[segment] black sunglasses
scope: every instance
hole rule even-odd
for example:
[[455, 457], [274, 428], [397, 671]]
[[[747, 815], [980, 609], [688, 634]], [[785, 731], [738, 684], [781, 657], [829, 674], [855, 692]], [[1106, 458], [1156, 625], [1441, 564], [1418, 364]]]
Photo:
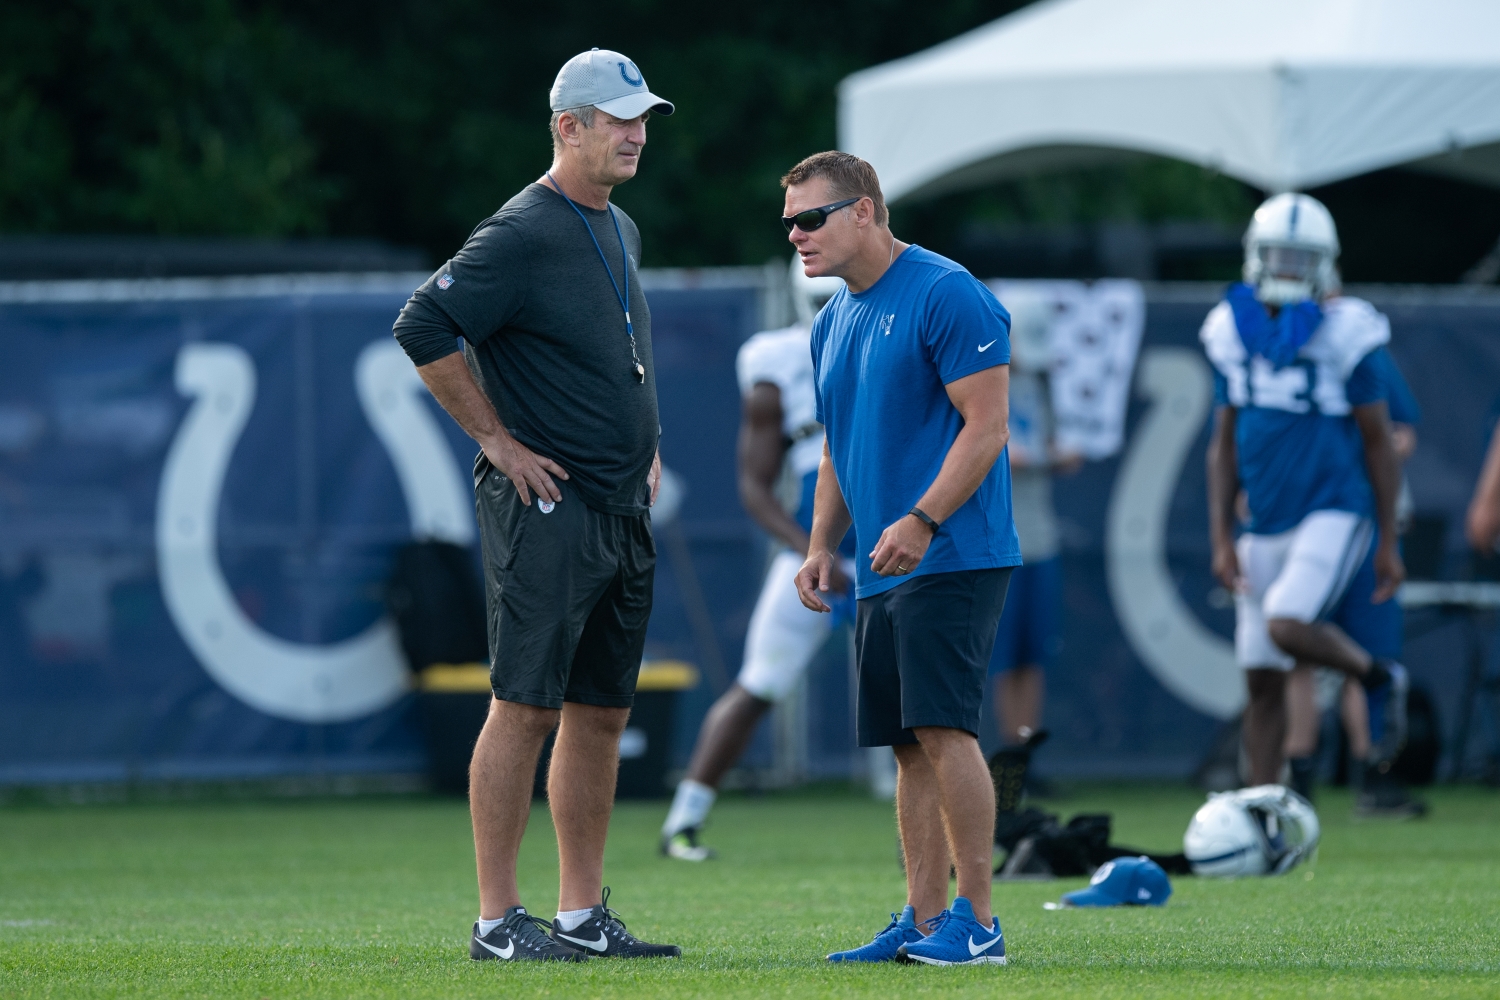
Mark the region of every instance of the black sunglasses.
[[860, 196], [847, 199], [828, 205], [803, 211], [789, 217], [785, 216], [781, 217], [781, 221], [788, 234], [795, 227], [807, 232], [812, 232], [822, 227], [833, 212], [850, 205], [860, 200]]

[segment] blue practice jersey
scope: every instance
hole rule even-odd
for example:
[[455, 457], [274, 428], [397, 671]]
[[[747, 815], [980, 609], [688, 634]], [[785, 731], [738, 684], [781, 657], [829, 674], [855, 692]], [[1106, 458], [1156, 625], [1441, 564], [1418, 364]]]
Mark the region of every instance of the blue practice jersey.
[[1215, 402], [1237, 408], [1236, 443], [1239, 480], [1248, 497], [1251, 533], [1276, 534], [1292, 529], [1314, 510], [1343, 510], [1367, 516], [1374, 510], [1359, 431], [1351, 415], [1353, 408], [1387, 397], [1381, 370], [1371, 354], [1389, 341], [1389, 322], [1364, 300], [1340, 296], [1325, 303], [1323, 319], [1289, 364], [1278, 367], [1261, 355], [1251, 355], [1240, 336], [1228, 301], [1218, 304], [1207, 317], [1199, 335], [1215, 373]]
[[989, 290], [956, 263], [914, 245], [902, 253], [874, 286], [856, 295], [842, 288], [815, 320], [811, 342], [818, 420], [823, 423], [841, 490], [853, 518], [857, 544], [857, 597], [864, 598], [889, 590], [916, 575], [1020, 565], [1019, 543], [1012, 519], [1008, 454], [1002, 453], [973, 496], [947, 519], [913, 574], [881, 578], [871, 570], [869, 556], [886, 527], [907, 514], [936, 479], [945, 457], [964, 423], [944, 386], [968, 375], [1009, 362], [1009, 315]]
[[1387, 401], [1390, 420], [1395, 423], [1417, 426], [1421, 420], [1420, 408], [1409, 385], [1386, 347], [1380, 347], [1371, 352], [1369, 359], [1381, 387], [1381, 397]]

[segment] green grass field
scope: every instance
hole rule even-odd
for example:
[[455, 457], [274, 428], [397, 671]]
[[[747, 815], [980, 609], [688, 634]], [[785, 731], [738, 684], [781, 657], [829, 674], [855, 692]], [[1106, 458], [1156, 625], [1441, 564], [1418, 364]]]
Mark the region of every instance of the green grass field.
[[[1500, 795], [1474, 788], [1433, 792], [1434, 817], [1422, 823], [1355, 822], [1346, 795], [1329, 792], [1319, 802], [1326, 833], [1317, 865], [1279, 878], [1222, 883], [1180, 878], [1164, 909], [1047, 912], [1041, 906], [1083, 880], [996, 886], [996, 902], [1012, 962], [1005, 968], [828, 967], [823, 954], [868, 939], [903, 897], [889, 808], [834, 787], [782, 795], [725, 798], [709, 835], [723, 857], [700, 867], [665, 861], [654, 850], [664, 804], [624, 804], [616, 811], [606, 868], [614, 905], [642, 937], [681, 943], [683, 960], [542, 967], [470, 962], [465, 939], [476, 910], [467, 812], [462, 803], [411, 798], [75, 807], [13, 807], [0, 811], [0, 996], [426, 997], [785, 996], [889, 997], [906, 994], [1025, 997], [1222, 996], [1500, 997]], [[1201, 795], [1171, 786], [1079, 787], [1061, 811], [1113, 811], [1117, 840], [1150, 849], [1173, 849]], [[548, 917], [555, 908], [555, 850], [546, 809], [536, 809], [524, 848], [522, 884], [528, 906]]]

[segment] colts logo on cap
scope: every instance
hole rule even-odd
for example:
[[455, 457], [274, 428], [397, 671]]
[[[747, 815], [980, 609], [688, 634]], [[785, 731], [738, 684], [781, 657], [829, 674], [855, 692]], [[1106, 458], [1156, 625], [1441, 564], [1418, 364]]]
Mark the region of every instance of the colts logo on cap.
[[[628, 60], [618, 63], [620, 71], [622, 77], [627, 84], [633, 87], [638, 87], [643, 85], [643, 77], [636, 66]], [[634, 76], [632, 79], [632, 72]]]

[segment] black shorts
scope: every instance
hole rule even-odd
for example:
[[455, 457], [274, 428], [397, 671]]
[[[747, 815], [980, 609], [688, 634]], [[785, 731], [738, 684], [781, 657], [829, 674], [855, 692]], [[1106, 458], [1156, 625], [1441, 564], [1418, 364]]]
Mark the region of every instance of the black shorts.
[[602, 513], [588, 506], [568, 481], [554, 479], [564, 497], [547, 511], [534, 494], [530, 506], [523, 505], [509, 479], [491, 467], [476, 487], [476, 507], [485, 579], [492, 690], [497, 699], [548, 708], [560, 708], [565, 701], [607, 707], [632, 706], [652, 604], [655, 555], [649, 512], [631, 516]]
[[858, 684], [856, 734], [859, 747], [917, 743], [913, 728], [927, 726], [954, 728], [978, 735], [984, 683], [1012, 571], [1010, 567], [942, 573], [916, 577], [888, 591], [858, 601], [855, 631]]

